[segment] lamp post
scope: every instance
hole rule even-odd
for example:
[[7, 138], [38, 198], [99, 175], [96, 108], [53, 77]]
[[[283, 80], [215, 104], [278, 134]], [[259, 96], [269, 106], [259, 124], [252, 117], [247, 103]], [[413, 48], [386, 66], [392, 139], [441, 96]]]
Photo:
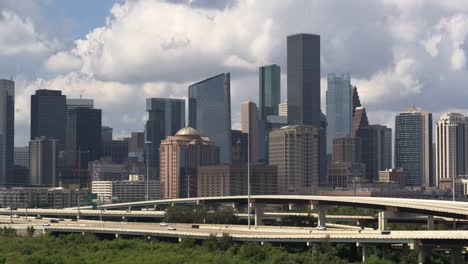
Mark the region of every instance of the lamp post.
[[149, 201], [149, 155], [150, 151], [149, 149], [152, 142], [147, 140], [148, 141], [144, 141], [146, 142], [144, 143], [148, 145], [147, 149], [146, 162], [147, 167], [146, 170], [147, 170], [146, 177], [146, 201]]

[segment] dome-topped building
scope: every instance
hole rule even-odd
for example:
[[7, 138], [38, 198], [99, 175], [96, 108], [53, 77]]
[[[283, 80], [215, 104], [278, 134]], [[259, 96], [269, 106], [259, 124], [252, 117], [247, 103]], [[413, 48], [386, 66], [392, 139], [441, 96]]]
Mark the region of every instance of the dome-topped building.
[[176, 133], [176, 136], [189, 136], [187, 135], [194, 136], [200, 136], [199, 132], [195, 129], [191, 127], [185, 127], [181, 129]]

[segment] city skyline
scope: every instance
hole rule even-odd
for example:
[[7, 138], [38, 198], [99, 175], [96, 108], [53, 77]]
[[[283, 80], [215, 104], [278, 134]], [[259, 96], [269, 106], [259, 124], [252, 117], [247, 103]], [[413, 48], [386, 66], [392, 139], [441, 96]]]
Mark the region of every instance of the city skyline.
[[[468, 7], [462, 3], [452, 4], [429, 2], [410, 4], [388, 1], [374, 1], [355, 3], [291, 2], [289, 6], [276, 2], [216, 1], [215, 7], [205, 1], [124, 1], [114, 2], [105, 0], [97, 4], [87, 1], [80, 3], [85, 6], [93, 4], [93, 10], [76, 8], [74, 3], [43, 2], [14, 4], [10, 1], [2, 1], [0, 22], [12, 31], [4, 32], [9, 36], [15, 32], [25, 32], [25, 39], [12, 38], [18, 42], [0, 42], [0, 78], [9, 79], [12, 75], [16, 82], [17, 137], [16, 146], [27, 145], [29, 125], [29, 97], [37, 89], [59, 89], [72, 98], [93, 98], [97, 108], [108, 110], [103, 113], [103, 124], [114, 128], [116, 137], [127, 135], [146, 118], [145, 109], [132, 102], [153, 97], [185, 98], [188, 84], [221, 72], [232, 72], [232, 128], [240, 128], [240, 103], [250, 96], [258, 104], [258, 93], [247, 92], [258, 85], [258, 67], [275, 63], [283, 69], [281, 76], [282, 103], [286, 96], [286, 36], [298, 32], [308, 32], [321, 35], [322, 41], [322, 97], [326, 89], [326, 74], [330, 72], [349, 72], [354, 78], [352, 84], [358, 87], [372, 123], [378, 123], [394, 128], [394, 114], [412, 105], [417, 105], [433, 113], [435, 121], [444, 113], [449, 111], [468, 112], [462, 100], [467, 92], [462, 85], [466, 83], [463, 44], [466, 33], [461, 31], [467, 20], [464, 14]], [[133, 23], [140, 25], [145, 22], [165, 25], [172, 20], [168, 13], [183, 14], [188, 26], [178, 35], [173, 27], [147, 27], [142, 33], [123, 30], [123, 26]], [[230, 29], [232, 24], [252, 32], [242, 39], [237, 33], [226, 36], [217, 32]], [[253, 21], [232, 21], [238, 12], [251, 16], [253, 10], [262, 10]], [[117, 51], [111, 47], [128, 34], [135, 40]], [[56, 29], [66, 18], [76, 22], [70, 28]], [[462, 95], [452, 101], [443, 91], [447, 89]], [[341, 16], [326, 16], [318, 12], [323, 8]], [[364, 17], [359, 20], [351, 19], [349, 14], [340, 10], [353, 10], [353, 16]], [[207, 24], [206, 17], [198, 14], [208, 14], [215, 18], [213, 23]], [[376, 10], [375, 14], [367, 14], [366, 4]], [[214, 40], [212, 46], [203, 44], [207, 37]], [[86, 10], [88, 19], [84, 24], [80, 18]], [[172, 56], [176, 50], [187, 57]], [[135, 47], [136, 43], [148, 43], [149, 46]], [[152, 12], [163, 7], [169, 12]], [[113, 37], [108, 37], [102, 32], [114, 32]], [[289, 24], [284, 21], [285, 15], [291, 18]], [[102, 55], [105, 50], [114, 60]], [[133, 57], [128, 56], [133, 49], [137, 51]], [[380, 30], [373, 30], [372, 25], [379, 25]], [[417, 12], [417, 10], [433, 10], [433, 12]], [[203, 36], [206, 31], [215, 33]], [[317, 18], [308, 21], [310, 15]], [[290, 12], [296, 13], [292, 20]], [[155, 35], [159, 38], [148, 38]]]

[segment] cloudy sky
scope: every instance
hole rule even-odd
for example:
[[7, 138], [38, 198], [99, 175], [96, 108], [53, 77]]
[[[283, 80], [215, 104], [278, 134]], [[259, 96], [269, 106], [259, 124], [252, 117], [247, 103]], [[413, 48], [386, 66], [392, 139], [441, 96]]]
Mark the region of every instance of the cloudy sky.
[[150, 97], [186, 98], [188, 84], [224, 72], [231, 72], [232, 122], [234, 127], [240, 127], [240, 103], [249, 98], [258, 102], [258, 66], [275, 63], [282, 67], [282, 98], [286, 101], [286, 35], [303, 32], [321, 34], [322, 94], [326, 91], [326, 74], [333, 72], [349, 72], [369, 113], [370, 122], [393, 126], [394, 114], [411, 106], [420, 106], [433, 113], [436, 120], [442, 112], [457, 111], [468, 113], [468, 75], [466, 61], [468, 49], [468, 1], [409, 0], [315, 0], [215, 0], [90, 0], [70, 1], [48, 0], [0, 0], [0, 79], [13, 77], [16, 82], [16, 146], [25, 145], [29, 136], [30, 96], [37, 89], [61, 89], [69, 98], [93, 98], [97, 107], [103, 109], [103, 125], [113, 126], [115, 136], [124, 136], [133, 131], [141, 131], [146, 118], [144, 99]]

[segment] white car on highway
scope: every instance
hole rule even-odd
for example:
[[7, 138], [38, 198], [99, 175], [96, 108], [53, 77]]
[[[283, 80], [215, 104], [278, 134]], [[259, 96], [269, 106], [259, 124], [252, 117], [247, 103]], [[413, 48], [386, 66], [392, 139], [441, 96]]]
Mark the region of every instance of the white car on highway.
[[319, 225], [319, 227], [318, 225], [316, 229], [319, 231], [326, 231], [327, 230], [326, 226], [323, 226]]
[[169, 225], [165, 222], [161, 222], [160, 225], [161, 226], [167, 226]]
[[44, 223], [41, 225], [45, 227], [46, 226], [50, 226], [50, 224], [48, 223]]
[[169, 225], [168, 230], [176, 230], [176, 227], [172, 226], [170, 226]]

